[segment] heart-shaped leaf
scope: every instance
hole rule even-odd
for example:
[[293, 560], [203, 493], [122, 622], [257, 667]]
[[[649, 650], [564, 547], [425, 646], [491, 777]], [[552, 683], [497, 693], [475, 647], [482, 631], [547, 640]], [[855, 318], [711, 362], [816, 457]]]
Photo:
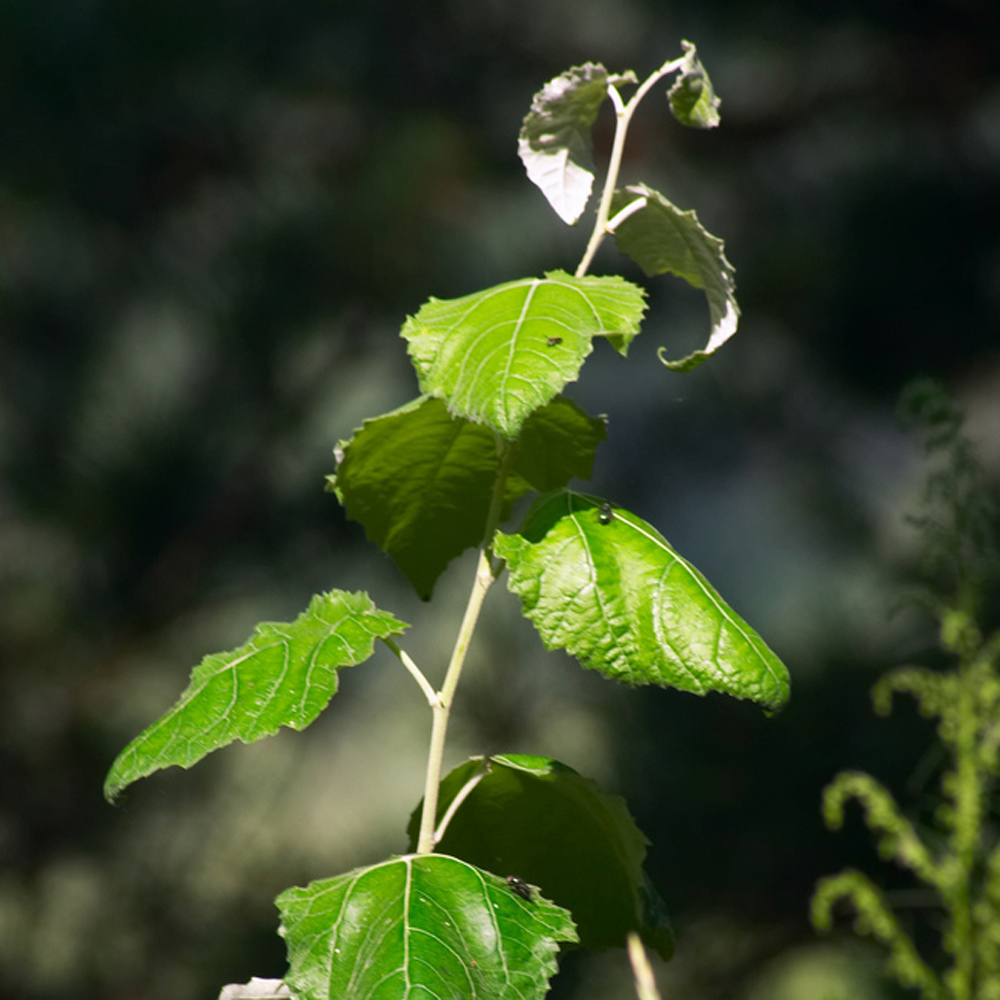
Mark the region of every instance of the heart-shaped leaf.
[[[571, 768], [549, 758], [520, 755], [505, 755], [470, 759], [442, 779], [438, 809], [439, 821], [465, 786], [476, 782], [452, 817], [439, 846], [442, 851], [489, 870], [516, 876], [539, 886], [546, 896], [572, 913], [583, 948], [623, 947], [629, 931], [635, 931], [666, 960], [673, 952], [673, 937], [662, 903], [641, 869], [648, 841], [635, 824], [623, 799], [605, 792]], [[417, 841], [421, 810], [418, 806], [408, 826], [411, 848]]]
[[[435, 582], [451, 560], [482, 541], [499, 463], [495, 434], [489, 428], [449, 414], [443, 401], [425, 395], [390, 413], [367, 421], [352, 439], [337, 444], [338, 470], [329, 481], [350, 518], [364, 525], [368, 536], [390, 555], [424, 600], [430, 598]], [[516, 443], [506, 494], [507, 506], [530, 489], [545, 491], [566, 485], [572, 477], [589, 478], [597, 444], [607, 436], [603, 421], [588, 416], [572, 402], [560, 396], [529, 416]]]
[[623, 356], [638, 332], [645, 306], [643, 289], [617, 276], [578, 278], [557, 270], [540, 278], [521, 279], [453, 300], [431, 299], [401, 328], [423, 392], [444, 400], [452, 414], [485, 424], [510, 439], [516, 438], [529, 415], [553, 398], [567, 383], [575, 380], [596, 336], [605, 336]]
[[715, 94], [714, 89], [701, 61], [697, 58], [695, 45], [688, 41], [681, 41], [685, 54], [678, 76], [668, 93], [668, 98], [672, 113], [678, 121], [685, 125], [698, 128], [715, 128], [721, 120], [718, 111], [720, 100]]
[[530, 110], [523, 122], [518, 141], [518, 152], [530, 180], [537, 185], [563, 221], [571, 225], [577, 221], [590, 197], [594, 175], [591, 129], [601, 105], [607, 96], [608, 76], [606, 69], [600, 64], [587, 63], [570, 69], [547, 83], [533, 98]]
[[788, 670], [751, 627], [734, 612], [696, 568], [681, 557], [654, 528], [630, 512], [566, 490], [541, 497], [530, 510], [518, 535], [498, 535], [493, 548], [509, 564], [508, 588], [521, 598], [523, 609], [549, 649], [563, 648], [603, 675], [633, 685], [652, 683], [701, 694], [712, 690], [755, 701], [769, 711], [779, 709], [788, 698]]
[[157, 770], [172, 766], [189, 767], [208, 754], [238, 739], [247, 744], [276, 733], [282, 725], [300, 731], [313, 722], [338, 689], [337, 669], [358, 664], [371, 657], [376, 639], [399, 634], [409, 626], [375, 607], [367, 594], [333, 591], [313, 597], [308, 609], [291, 623], [262, 623], [256, 626], [250, 640], [236, 650], [207, 656], [192, 672], [189, 686], [170, 710], [125, 747], [114, 763], [105, 781], [105, 796], [112, 801], [125, 786]]
[[711, 333], [706, 347], [678, 361], [666, 361], [660, 348], [660, 359], [670, 370], [687, 371], [696, 367], [711, 355], [735, 333], [740, 316], [735, 296], [735, 270], [725, 256], [723, 241], [710, 234], [701, 224], [694, 210], [682, 211], [661, 194], [643, 183], [616, 190], [612, 200], [612, 214], [617, 213], [628, 206], [639, 204], [639, 208], [616, 225], [614, 234], [619, 249], [633, 258], [649, 276], [671, 273], [685, 280], [693, 287], [704, 290], [708, 303], [711, 321]]
[[495, 998], [499, 1000], [531, 1000], [544, 996], [556, 968], [557, 943], [577, 940], [570, 915], [532, 890], [526, 900], [501, 878], [443, 854], [404, 856], [282, 893], [276, 901], [282, 916], [281, 934], [287, 939], [290, 969], [286, 979], [300, 1000], [338, 1000], [361, 997], [379, 1000], [413, 997]]

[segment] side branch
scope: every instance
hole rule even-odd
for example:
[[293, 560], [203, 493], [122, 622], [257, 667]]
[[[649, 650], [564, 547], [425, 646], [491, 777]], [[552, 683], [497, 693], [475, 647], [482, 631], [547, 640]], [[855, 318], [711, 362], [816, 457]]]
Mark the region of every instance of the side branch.
[[423, 673], [409, 655], [391, 638], [386, 638], [382, 640], [388, 647], [400, 660], [419, 685], [429, 704], [433, 710], [439, 703], [439, 697]]

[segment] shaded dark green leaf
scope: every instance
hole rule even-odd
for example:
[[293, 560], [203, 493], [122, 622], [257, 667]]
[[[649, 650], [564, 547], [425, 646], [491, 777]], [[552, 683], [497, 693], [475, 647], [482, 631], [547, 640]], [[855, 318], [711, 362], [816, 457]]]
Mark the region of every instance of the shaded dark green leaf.
[[[499, 467], [496, 435], [486, 427], [449, 414], [442, 401], [426, 395], [390, 413], [365, 422], [351, 440], [337, 444], [338, 470], [330, 482], [349, 517], [363, 525], [369, 538], [390, 555], [423, 599], [430, 598], [435, 582], [452, 559], [482, 542], [493, 488]], [[577, 405], [564, 398], [556, 398], [527, 418], [515, 448], [507, 485], [504, 518], [511, 503], [530, 489], [544, 491], [566, 485], [572, 477], [588, 478], [597, 444], [606, 438], [604, 422], [587, 416]]]
[[[439, 849], [490, 871], [516, 876], [540, 887], [546, 896], [572, 913], [583, 948], [624, 946], [627, 932], [635, 931], [666, 960], [673, 951], [673, 938], [662, 902], [642, 871], [648, 841], [635, 824], [623, 799], [605, 792], [571, 768], [549, 758], [520, 755], [507, 755], [473, 759], [452, 770], [441, 782], [438, 820], [469, 781], [478, 781], [450, 821]], [[408, 826], [411, 848], [417, 840], [421, 811], [418, 806]]]

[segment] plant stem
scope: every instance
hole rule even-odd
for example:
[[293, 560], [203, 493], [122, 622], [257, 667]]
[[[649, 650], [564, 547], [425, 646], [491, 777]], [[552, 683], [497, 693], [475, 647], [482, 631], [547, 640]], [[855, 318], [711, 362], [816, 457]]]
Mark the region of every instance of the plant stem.
[[417, 853], [424, 854], [433, 852], [438, 797], [448, 723], [454, 694], [484, 599], [495, 578], [485, 549], [481, 549], [474, 583], [456, 641], [443, 686], [432, 709], [433, 719]]
[[640, 1000], [661, 1000], [650, 963], [638, 933], [631, 931], [627, 937], [627, 949], [630, 962], [632, 966], [637, 996]]
[[494, 566], [491, 556], [492, 539], [499, 522], [508, 473], [513, 455], [512, 443], [497, 437], [499, 463], [489, 510], [483, 544], [479, 552], [476, 573], [464, 616], [460, 626], [442, 688], [432, 706], [433, 718], [417, 853], [422, 854], [432, 853], [435, 845], [435, 830], [439, 792], [447, 730], [451, 708], [464, 663], [486, 594], [500, 571], [501, 565]]
[[575, 277], [582, 277], [586, 274], [601, 243], [609, 231], [608, 224], [611, 203], [617, 184], [623, 157], [626, 136], [631, 119], [640, 102], [656, 82], [664, 76], [677, 70], [685, 60], [680, 58], [665, 63], [642, 83], [626, 104], [613, 84], [608, 85], [608, 94], [615, 108], [616, 122], [614, 138], [601, 198], [594, 227], [583, 256], [575, 272]]

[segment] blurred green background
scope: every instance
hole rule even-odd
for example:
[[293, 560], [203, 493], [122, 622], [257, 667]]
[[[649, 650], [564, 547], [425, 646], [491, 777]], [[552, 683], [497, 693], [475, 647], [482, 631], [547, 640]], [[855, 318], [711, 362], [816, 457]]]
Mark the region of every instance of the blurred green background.
[[[915, 546], [904, 519], [921, 476], [921, 458], [893, 416], [899, 389], [916, 374], [934, 374], [955, 390], [989, 476], [1000, 483], [1000, 16], [994, 0], [676, 0], [362, 0], [0, 0], [0, 994], [6, 999], [195, 1000], [254, 975], [280, 977], [285, 959], [272, 900], [278, 891], [404, 850], [407, 815], [419, 799], [429, 720], [419, 691], [387, 652], [342, 677], [341, 694], [311, 730], [220, 752], [189, 773], [168, 771], [138, 785], [116, 809], [102, 801], [101, 780], [119, 748], [175, 700], [201, 656], [242, 643], [258, 619], [289, 620], [322, 588], [367, 589], [378, 604], [414, 624], [406, 646], [435, 678], [454, 634], [473, 564], [457, 561], [425, 607], [322, 488], [338, 438], [417, 394], [398, 329], [421, 303], [578, 262], [588, 231], [564, 226], [522, 174], [515, 137], [534, 90], [566, 67], [590, 59], [645, 75], [693, 39], [724, 103], [718, 132], [684, 131], [652, 95], [637, 117], [624, 179], [652, 183], [726, 241], [745, 319], [735, 340], [694, 374], [672, 375], [654, 360], [658, 345], [677, 358], [706, 337], [704, 298], [668, 278], [650, 283], [651, 315], [627, 362], [599, 348], [570, 395], [612, 419], [591, 488], [653, 521], [785, 658], [794, 679], [790, 708], [770, 721], [749, 705], [655, 690], [625, 691], [544, 650], [504, 589], [493, 592], [457, 707], [448, 767], [472, 753], [502, 750], [553, 755], [623, 795], [652, 842], [647, 867], [669, 904], [678, 933], [678, 958], [658, 970], [665, 995], [694, 1000], [811, 1000], [889, 997], [870, 949], [816, 938], [807, 924], [807, 903], [816, 877], [856, 863], [905, 895], [906, 878], [880, 863], [856, 816], [839, 836], [823, 829], [819, 792], [840, 767], [866, 767], [926, 812], [934, 805], [932, 731], [906, 707], [876, 723], [866, 693], [880, 669], [933, 651], [932, 622], [892, 611]], [[624, 957], [573, 958], [555, 988], [557, 997], [628, 997]], [[635, 271], [606, 248], [593, 270]], [[602, 116], [596, 135], [606, 149], [611, 121]]]

